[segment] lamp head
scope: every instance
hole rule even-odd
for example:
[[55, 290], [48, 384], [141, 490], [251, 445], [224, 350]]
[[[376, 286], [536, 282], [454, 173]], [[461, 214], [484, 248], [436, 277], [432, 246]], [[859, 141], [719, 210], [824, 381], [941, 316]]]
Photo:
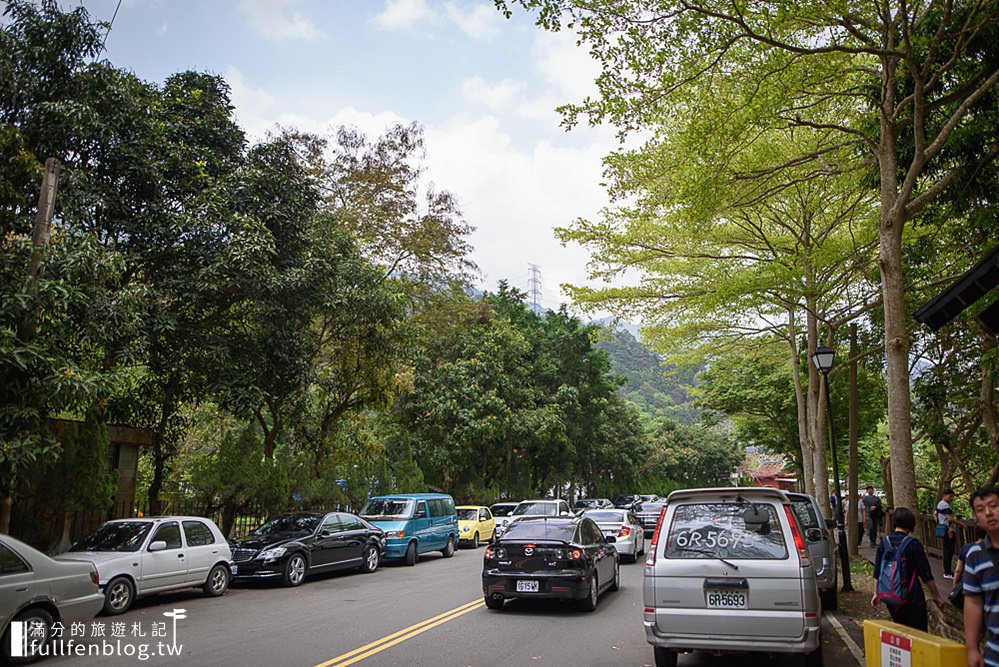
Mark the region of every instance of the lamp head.
[[833, 349], [823, 345], [819, 345], [811, 356], [812, 361], [817, 370], [823, 373], [828, 373], [834, 365], [835, 352]]

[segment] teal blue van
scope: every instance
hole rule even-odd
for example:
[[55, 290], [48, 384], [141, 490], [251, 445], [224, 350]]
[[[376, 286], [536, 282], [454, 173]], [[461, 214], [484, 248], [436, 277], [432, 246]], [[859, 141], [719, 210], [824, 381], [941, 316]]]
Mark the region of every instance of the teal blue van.
[[458, 520], [453, 498], [448, 494], [422, 493], [418, 494], [395, 494], [370, 498], [358, 514], [383, 530], [386, 536], [385, 558], [403, 558], [408, 565], [415, 565], [420, 554], [440, 550], [445, 558], [453, 557], [458, 539]]

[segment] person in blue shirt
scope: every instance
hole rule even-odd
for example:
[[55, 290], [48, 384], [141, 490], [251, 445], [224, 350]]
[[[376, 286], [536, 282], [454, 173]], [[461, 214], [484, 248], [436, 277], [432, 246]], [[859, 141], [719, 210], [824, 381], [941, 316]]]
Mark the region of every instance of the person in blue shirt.
[[[913, 587], [911, 595], [905, 604], [898, 606], [887, 606], [891, 617], [894, 622], [923, 631], [928, 630], [928, 611], [926, 598], [921, 585], [917, 582]], [[874, 569], [874, 580], [878, 581], [884, 561], [886, 542], [890, 543], [892, 549], [898, 549], [905, 538], [909, 536], [915, 528], [916, 520], [910, 509], [903, 507], [898, 507], [892, 512], [894, 531], [885, 537], [877, 546]], [[914, 537], [906, 546], [904, 554], [910, 567], [914, 568], [916, 576], [929, 587], [934, 596], [934, 602], [942, 609], [948, 604], [938, 592], [923, 545]], [[876, 608], [881, 603], [876, 591], [871, 600], [872, 606]]]
[[[976, 490], [971, 494], [970, 503], [974, 511], [979, 526], [985, 530], [986, 534], [981, 543], [977, 543], [968, 552], [965, 559], [961, 582], [964, 593], [964, 603], [963, 607], [967, 661], [968, 667], [999, 667], [999, 549], [995, 545], [999, 544], [999, 486], [986, 486]], [[984, 630], [986, 640], [984, 652], [979, 647]]]

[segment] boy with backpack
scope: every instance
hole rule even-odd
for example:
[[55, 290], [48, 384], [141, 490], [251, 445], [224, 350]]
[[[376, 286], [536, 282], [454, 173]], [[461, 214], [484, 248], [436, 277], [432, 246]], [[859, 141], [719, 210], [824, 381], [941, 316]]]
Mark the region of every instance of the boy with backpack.
[[894, 622], [923, 631], [928, 631], [928, 613], [926, 599], [919, 579], [930, 588], [936, 603], [942, 610], [947, 604], [938, 591], [922, 544], [910, 534], [915, 528], [915, 517], [909, 509], [900, 506], [893, 511], [894, 531], [882, 539], [877, 548], [874, 570], [877, 589], [870, 603], [875, 607], [884, 602]]

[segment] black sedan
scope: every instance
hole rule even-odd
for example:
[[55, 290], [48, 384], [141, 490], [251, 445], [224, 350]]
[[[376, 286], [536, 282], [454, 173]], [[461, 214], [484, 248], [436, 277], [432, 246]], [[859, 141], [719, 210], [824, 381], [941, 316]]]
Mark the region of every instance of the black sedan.
[[595, 522], [585, 517], [524, 517], [510, 525], [500, 539], [485, 549], [482, 577], [483, 592], [486, 606], [492, 609], [501, 609], [506, 599], [523, 598], [575, 599], [582, 610], [591, 611], [596, 608], [598, 597], [603, 590], [617, 590], [619, 586], [619, 564], [613, 536], [605, 537]]
[[232, 573], [233, 579], [266, 578], [280, 579], [286, 586], [299, 586], [308, 574], [351, 568], [356, 568], [364, 572], [372, 572], [377, 569], [384, 551], [384, 532], [358, 516], [344, 512], [320, 513], [305, 512], [280, 515], [272, 518], [243, 538], [232, 544], [233, 562]]

